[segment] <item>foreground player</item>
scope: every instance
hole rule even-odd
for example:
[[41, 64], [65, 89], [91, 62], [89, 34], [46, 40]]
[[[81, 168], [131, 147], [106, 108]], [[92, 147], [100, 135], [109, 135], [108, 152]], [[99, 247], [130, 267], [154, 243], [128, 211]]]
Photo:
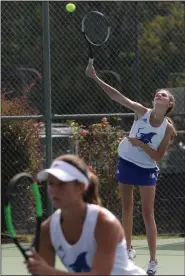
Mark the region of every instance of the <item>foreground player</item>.
[[176, 134], [172, 121], [166, 117], [169, 112], [171, 112], [175, 105], [175, 101], [174, 98], [169, 91], [163, 89], [156, 93], [153, 103], [153, 109], [147, 108], [138, 103], [131, 100], [124, 96], [118, 91], [104, 82], [97, 76], [93, 66], [89, 65], [86, 70], [86, 75], [94, 80], [111, 99], [132, 110], [135, 112], [135, 119], [129, 135], [129, 137], [124, 138], [119, 145], [118, 150], [119, 157], [116, 174], [119, 184], [122, 203], [122, 215], [124, 222], [125, 234], [127, 242], [128, 254], [130, 259], [134, 260], [136, 253], [132, 247], [131, 242], [133, 219], [133, 185], [139, 186], [142, 206], [142, 212], [145, 225], [150, 254], [150, 260], [148, 266], [147, 273], [151, 275], [155, 274], [157, 269], [156, 248], [157, 230], [154, 217], [154, 205], [156, 185], [159, 169], [156, 162], [159, 162], [162, 158], [167, 150], [170, 143]]
[[[124, 236], [124, 232], [121, 225], [114, 215], [106, 209], [100, 206], [100, 202], [98, 190], [99, 180], [93, 173], [89, 171], [88, 166], [78, 157], [74, 155], [63, 155], [56, 159], [53, 163], [50, 168], [43, 171], [38, 174], [38, 180], [48, 180], [48, 191], [53, 204], [57, 209], [53, 215], [43, 222], [41, 232], [40, 250], [38, 255], [35, 251], [32, 251], [32, 255], [26, 263], [29, 272], [38, 275], [111, 275], [147, 275], [144, 271], [129, 260], [126, 248], [126, 241]], [[54, 268], [56, 253], [69, 272], [63, 272]]]

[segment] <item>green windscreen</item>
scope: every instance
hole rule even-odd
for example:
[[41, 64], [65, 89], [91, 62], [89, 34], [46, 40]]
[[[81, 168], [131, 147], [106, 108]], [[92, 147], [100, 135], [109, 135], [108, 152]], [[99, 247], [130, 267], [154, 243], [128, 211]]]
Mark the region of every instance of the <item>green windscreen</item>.
[[9, 203], [6, 207], [5, 205], [5, 219], [7, 227], [9, 233], [12, 238], [16, 238], [16, 235], [12, 221], [11, 205]]
[[43, 214], [42, 205], [41, 197], [39, 189], [36, 183], [33, 183], [32, 186], [32, 190], [34, 194], [36, 202], [36, 216], [38, 217], [42, 217]]

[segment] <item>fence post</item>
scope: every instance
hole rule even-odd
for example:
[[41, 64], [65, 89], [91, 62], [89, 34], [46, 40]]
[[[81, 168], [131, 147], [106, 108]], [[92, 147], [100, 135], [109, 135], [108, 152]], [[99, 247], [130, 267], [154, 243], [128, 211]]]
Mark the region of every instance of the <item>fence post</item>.
[[139, 40], [140, 26], [138, 18], [138, 5], [137, 1], [135, 2], [134, 3], [135, 21], [135, 54], [135, 74], [136, 94], [136, 100], [138, 100], [139, 102], [143, 99], [141, 99], [140, 88], [140, 57], [139, 44]]
[[[52, 120], [51, 99], [51, 78], [50, 57], [50, 34], [49, 13], [49, 1], [43, 1], [42, 4], [42, 12], [43, 44], [43, 65], [44, 97], [44, 111], [45, 133], [45, 163], [45, 167], [49, 167], [51, 165], [52, 159]], [[54, 211], [46, 191], [47, 201], [47, 215], [49, 216]]]

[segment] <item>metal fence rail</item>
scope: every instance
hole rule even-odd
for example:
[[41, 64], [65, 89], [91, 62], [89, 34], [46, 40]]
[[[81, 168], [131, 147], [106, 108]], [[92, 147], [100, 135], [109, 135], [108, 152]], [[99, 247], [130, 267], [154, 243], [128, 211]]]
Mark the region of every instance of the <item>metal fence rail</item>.
[[[114, 140], [121, 130], [127, 135], [133, 120], [133, 113], [128, 113], [128, 110], [105, 96], [98, 86], [85, 76], [85, 70], [87, 62], [87, 49], [81, 33], [81, 21], [84, 15], [90, 10], [98, 10], [106, 14], [110, 22], [111, 28], [111, 36], [109, 41], [98, 53], [95, 60], [95, 67], [100, 77], [132, 99], [138, 101], [147, 106], [152, 106], [152, 100], [156, 91], [161, 88], [170, 89], [176, 100], [176, 109], [173, 117], [178, 135], [168, 152], [160, 164], [161, 172], [158, 183], [155, 208], [159, 234], [166, 235], [185, 233], [184, 225], [185, 163], [185, 37], [185, 5], [181, 2], [90, 2], [76, 2], [77, 8], [76, 13], [68, 13], [65, 9], [65, 2], [2, 2], [2, 60], [1, 64], [2, 100], [2, 194], [6, 189], [6, 184], [15, 173], [25, 170], [34, 174], [42, 167], [48, 166], [53, 158], [64, 152], [75, 152], [85, 158], [87, 162], [95, 167], [102, 180], [101, 189], [101, 194], [104, 205], [116, 214], [119, 219], [121, 215], [121, 205], [115, 179], [115, 169], [117, 157]], [[101, 150], [101, 158], [97, 158], [92, 152], [83, 152], [83, 143], [88, 143], [92, 146], [94, 140], [77, 139], [73, 137], [73, 128], [69, 121], [73, 120], [83, 126], [78, 130], [81, 136], [81, 129], [88, 130], [92, 124], [101, 124], [102, 117], [107, 117], [111, 125], [111, 133], [102, 139], [98, 138], [99, 149], [94, 144], [94, 152]], [[141, 206], [138, 191], [135, 189], [134, 235], [145, 234], [144, 226], [141, 215]], [[43, 199], [47, 215], [52, 211], [46, 195], [46, 191], [42, 187]], [[110, 70], [119, 75], [121, 83], [111, 74]], [[2, 222], [2, 232], [6, 231]]]

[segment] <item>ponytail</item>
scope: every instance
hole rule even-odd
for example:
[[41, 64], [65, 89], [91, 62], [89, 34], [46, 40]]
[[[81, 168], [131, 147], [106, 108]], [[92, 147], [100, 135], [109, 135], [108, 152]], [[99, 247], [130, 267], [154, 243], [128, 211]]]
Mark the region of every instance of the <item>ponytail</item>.
[[177, 134], [174, 123], [172, 119], [168, 117], [166, 117], [167, 121], [172, 125], [173, 129], [173, 134], [171, 140], [171, 144], [174, 140], [175, 136], [177, 136]]
[[165, 116], [169, 123], [172, 125], [173, 129], [173, 134], [171, 138], [171, 143], [172, 143], [175, 137], [176, 135], [177, 137], [177, 134], [173, 120], [171, 118], [167, 117], [168, 114], [172, 112], [175, 108], [175, 99], [173, 95], [167, 90], [166, 89], [164, 90], [168, 93], [170, 100], [171, 105], [170, 106], [167, 110], [165, 114]]
[[101, 207], [101, 200], [99, 194], [99, 179], [94, 173], [90, 172], [89, 179], [89, 184], [88, 189], [84, 192], [83, 197], [83, 198], [86, 203], [100, 205]]

